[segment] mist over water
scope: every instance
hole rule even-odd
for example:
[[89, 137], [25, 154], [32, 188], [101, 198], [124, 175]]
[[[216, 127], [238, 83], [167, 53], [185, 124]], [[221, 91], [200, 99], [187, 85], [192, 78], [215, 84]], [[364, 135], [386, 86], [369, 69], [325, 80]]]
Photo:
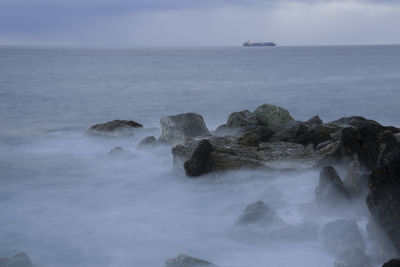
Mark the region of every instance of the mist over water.
[[[288, 109], [296, 119], [304, 120], [318, 113], [326, 122], [347, 115], [361, 115], [389, 125], [399, 125], [400, 46], [379, 46], [372, 47], [279, 47], [272, 49], [148, 49], [102, 50], [26, 48], [7, 47], [0, 48], [0, 183], [0, 257], [9, 256], [24, 250], [38, 267], [57, 266], [161, 266], [167, 259], [183, 253], [210, 261], [221, 266], [291, 266], [332, 267], [336, 258], [326, 251], [318, 234], [324, 223], [340, 218], [356, 220], [367, 246], [367, 253], [375, 267], [383, 263], [375, 254], [366, 234], [366, 225], [369, 215], [362, 196], [347, 207], [339, 207], [341, 212], [322, 208], [315, 204], [315, 188], [318, 183], [318, 171], [288, 172], [245, 170], [207, 175], [198, 179], [189, 179], [174, 169], [169, 146], [160, 146], [150, 150], [139, 150], [135, 147], [144, 136], [160, 134], [157, 130], [123, 138], [95, 137], [83, 134], [90, 125], [114, 119], [133, 119], [149, 127], [159, 127], [158, 121], [164, 115], [192, 111], [201, 113], [210, 129], [225, 122], [230, 112], [253, 108], [265, 102], [280, 105]], [[283, 231], [277, 235], [270, 235], [258, 229], [237, 229], [232, 225], [248, 204], [260, 200], [270, 206], [285, 223], [292, 225], [310, 224], [315, 231], [288, 234]], [[109, 151], [118, 145], [131, 152], [120, 155], [108, 155]]]

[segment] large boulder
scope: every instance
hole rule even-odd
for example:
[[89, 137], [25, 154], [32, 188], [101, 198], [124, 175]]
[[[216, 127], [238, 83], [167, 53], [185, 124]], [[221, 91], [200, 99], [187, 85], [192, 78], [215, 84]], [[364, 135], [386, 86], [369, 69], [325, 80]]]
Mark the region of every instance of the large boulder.
[[164, 267], [217, 267], [215, 264], [193, 257], [183, 254], [179, 254], [176, 258], [172, 258], [168, 260], [164, 263]]
[[367, 204], [372, 216], [374, 217], [376, 221], [380, 223], [387, 235], [392, 241], [399, 253], [400, 251], [400, 148], [397, 148], [383, 157], [380, 163], [373, 171], [369, 180], [370, 192], [367, 198]]
[[214, 164], [211, 158], [211, 152], [213, 151], [213, 147], [207, 139], [203, 139], [205, 140], [200, 141], [193, 153], [190, 159], [187, 160], [184, 164], [184, 168], [187, 176], [196, 177], [209, 172], [213, 170]]
[[26, 253], [22, 252], [11, 257], [1, 258], [0, 259], [0, 267], [33, 267], [33, 265], [29, 257]]
[[334, 167], [330, 166], [322, 168], [320, 172], [318, 188], [317, 186], [316, 190], [316, 194], [318, 199], [325, 203], [337, 204], [337, 203], [348, 199], [349, 195], [348, 191], [344, 187], [343, 183]]
[[255, 125], [257, 124], [257, 120], [256, 115], [247, 110], [244, 110], [239, 112], [234, 112], [230, 114], [226, 124], [227, 129], [228, 128], [238, 128], [250, 125]]
[[233, 225], [239, 226], [252, 225], [264, 226], [273, 224], [278, 223], [282, 223], [282, 220], [277, 216], [276, 212], [267, 206], [261, 201], [258, 201], [249, 205], [248, 205], [241, 215], [238, 218]]
[[258, 124], [269, 127], [274, 127], [274, 126], [294, 120], [286, 109], [273, 105], [267, 104], [263, 104], [256, 108], [257, 109], [253, 112], [257, 119], [258, 123]]
[[210, 133], [206, 125], [202, 116], [198, 114], [194, 113], [183, 113], [180, 114], [169, 116], [164, 117], [160, 120], [162, 131], [159, 141], [169, 143], [178, 143], [183, 141], [188, 138], [190, 138], [209, 135]]
[[143, 125], [134, 121], [126, 120], [114, 120], [109, 122], [94, 125], [89, 128], [86, 133], [90, 135], [114, 136], [128, 136], [134, 134], [136, 128], [143, 128]]

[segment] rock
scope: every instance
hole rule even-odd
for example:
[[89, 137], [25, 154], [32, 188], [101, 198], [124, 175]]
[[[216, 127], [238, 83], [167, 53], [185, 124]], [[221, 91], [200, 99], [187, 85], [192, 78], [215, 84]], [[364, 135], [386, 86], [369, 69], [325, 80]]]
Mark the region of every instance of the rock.
[[326, 224], [322, 227], [321, 232], [321, 236], [324, 244], [327, 249], [331, 252], [340, 257], [347, 256], [345, 255], [351, 251], [355, 250], [364, 251], [365, 249], [365, 245], [358, 227], [355, 222], [341, 219]]
[[394, 133], [394, 136], [397, 142], [400, 142], [400, 133], [396, 133], [395, 135]]
[[[307, 147], [299, 144], [283, 142], [267, 143], [260, 143], [258, 147], [252, 146], [243, 146], [238, 143], [238, 138], [233, 136], [217, 137], [214, 136], [207, 139], [214, 148], [211, 154], [211, 158], [214, 165], [213, 171], [219, 171], [236, 169], [241, 168], [264, 168], [269, 169], [306, 168], [310, 168], [314, 166], [318, 159], [312, 147]], [[174, 157], [174, 163], [175, 167], [181, 168], [184, 162], [190, 158], [199, 141], [198, 139], [190, 139], [183, 143], [179, 144], [172, 148], [172, 153]]]
[[398, 259], [393, 259], [385, 263], [384, 263], [382, 267], [400, 267], [400, 258], [396, 258]]
[[153, 136], [148, 136], [141, 140], [137, 147], [138, 148], [144, 148], [153, 146], [157, 144], [157, 139]]
[[248, 110], [244, 110], [239, 112], [234, 112], [230, 114], [226, 124], [227, 129], [228, 128], [239, 128], [250, 125], [256, 125], [257, 123], [257, 119], [255, 115], [249, 111]]
[[11, 257], [4, 258], [0, 258], [0, 267], [33, 267], [33, 265], [29, 257], [26, 253], [22, 252]]
[[335, 169], [331, 166], [326, 167], [322, 168], [320, 172], [319, 183], [318, 187], [316, 189], [317, 198], [325, 203], [329, 202], [336, 205], [338, 201], [345, 200], [349, 199], [349, 194]]
[[394, 245], [398, 252], [400, 252], [400, 149], [398, 146], [397, 148], [383, 157], [377, 167], [373, 170], [369, 180], [370, 191], [366, 201], [371, 214], [374, 218], [380, 224], [387, 235]]
[[214, 164], [211, 158], [211, 152], [213, 151], [213, 147], [207, 139], [203, 139], [205, 140], [200, 141], [193, 153], [190, 159], [187, 160], [184, 164], [184, 168], [187, 176], [195, 177], [212, 171], [214, 167]]
[[209, 135], [210, 133], [206, 125], [202, 116], [198, 114], [194, 113], [184, 113], [175, 115], [163, 117], [160, 121], [162, 130], [161, 136], [159, 140], [162, 142], [171, 143], [178, 143], [183, 141], [188, 138], [203, 136]]
[[361, 181], [361, 174], [358, 172], [353, 171], [349, 171], [343, 181], [344, 188], [352, 195], [356, 195], [360, 193], [362, 184]]
[[259, 142], [268, 142], [273, 134], [273, 132], [270, 128], [263, 126], [253, 125], [249, 125], [251, 126], [246, 126], [241, 128], [237, 133], [236, 135], [238, 136], [242, 136], [249, 133], [254, 134], [258, 136]]
[[271, 128], [277, 125], [288, 122], [294, 120], [286, 109], [276, 106], [268, 104], [264, 104], [257, 107], [257, 109], [253, 112], [257, 119], [258, 123], [259, 124]]
[[118, 146], [114, 148], [108, 153], [111, 156], [115, 156], [119, 155], [117, 156], [124, 155], [130, 155], [131, 153], [130, 151], [122, 148]]
[[86, 133], [90, 135], [114, 136], [128, 136], [134, 134], [134, 130], [138, 128], [142, 128], [144, 127], [140, 124], [134, 121], [124, 120], [115, 120], [108, 122], [94, 125], [89, 128]]
[[260, 136], [255, 133], [247, 132], [242, 135], [242, 136], [238, 138], [238, 143], [243, 146], [258, 146], [260, 142]]
[[277, 218], [276, 212], [267, 206], [261, 201], [258, 201], [249, 205], [248, 205], [241, 215], [238, 218], [233, 225], [239, 226], [252, 225], [265, 226], [269, 224], [282, 223], [282, 221], [278, 216]]
[[323, 122], [317, 114], [316, 116], [314, 116], [307, 121], [307, 123], [312, 124], [322, 125], [323, 123]]
[[184, 254], [180, 254], [178, 257], [170, 259], [165, 262], [164, 267], [200, 267], [204, 266], [211, 267], [218, 267], [212, 263], [196, 258]]
[[353, 248], [343, 252], [335, 262], [335, 267], [372, 267], [370, 263], [370, 261], [367, 255], [361, 249], [357, 248]]

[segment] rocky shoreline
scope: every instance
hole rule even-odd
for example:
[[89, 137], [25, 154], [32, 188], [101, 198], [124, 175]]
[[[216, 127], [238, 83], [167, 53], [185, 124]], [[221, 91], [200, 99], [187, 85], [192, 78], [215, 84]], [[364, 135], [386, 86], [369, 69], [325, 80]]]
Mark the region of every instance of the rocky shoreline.
[[[348, 203], [355, 198], [364, 197], [371, 216], [368, 228], [372, 238], [375, 231], [383, 231], [395, 249], [393, 254], [388, 253], [379, 240], [375, 240], [383, 254], [397, 257], [400, 252], [400, 129], [392, 126], [383, 126], [377, 122], [358, 116], [346, 117], [325, 123], [316, 115], [307, 121], [296, 121], [286, 109], [264, 103], [253, 112], [245, 110], [230, 114], [226, 123], [220, 126], [214, 131], [209, 131], [201, 114], [186, 113], [163, 117], [160, 121], [161, 127], [161, 137], [148, 136], [138, 144], [138, 149], [150, 149], [158, 144], [171, 145], [175, 169], [184, 171], [188, 177], [199, 179], [203, 175], [244, 168], [266, 170], [295, 170], [314, 169], [320, 171], [319, 183], [315, 191], [317, 204], [327, 207], [333, 207]], [[323, 226], [320, 235], [326, 248], [336, 257], [335, 267], [364, 267], [371, 266], [366, 252], [366, 247], [355, 221], [337, 220]], [[316, 229], [311, 225], [292, 226], [285, 223], [264, 203], [260, 201], [248, 206], [233, 225], [239, 230], [251, 226], [261, 227], [270, 238], [277, 229], [293, 234], [305, 232], [312, 233]], [[94, 125], [87, 131], [87, 135], [116, 136], [133, 135], [135, 130], [144, 128], [141, 124], [131, 121], [116, 120], [108, 123]], [[182, 254], [176, 258], [168, 260], [164, 267], [217, 266], [209, 262]], [[400, 266], [400, 260], [393, 259], [382, 266]], [[0, 267], [5, 266], [11, 267], [31, 265], [4, 265], [5, 260], [0, 259]], [[126, 151], [119, 147], [112, 150], [109, 155]], [[311, 236], [318, 236], [318, 232], [314, 232]]]

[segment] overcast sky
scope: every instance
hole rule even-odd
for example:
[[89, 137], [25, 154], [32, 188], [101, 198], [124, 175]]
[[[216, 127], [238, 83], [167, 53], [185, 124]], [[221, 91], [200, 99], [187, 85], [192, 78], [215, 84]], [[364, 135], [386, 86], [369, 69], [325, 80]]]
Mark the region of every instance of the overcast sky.
[[0, 0], [0, 44], [84, 45], [93, 46], [215, 46], [223, 45], [234, 46], [248, 40], [263, 41], [274, 41], [281, 45], [382, 44], [400, 43], [400, 1], [392, 0], [245, 0]]

